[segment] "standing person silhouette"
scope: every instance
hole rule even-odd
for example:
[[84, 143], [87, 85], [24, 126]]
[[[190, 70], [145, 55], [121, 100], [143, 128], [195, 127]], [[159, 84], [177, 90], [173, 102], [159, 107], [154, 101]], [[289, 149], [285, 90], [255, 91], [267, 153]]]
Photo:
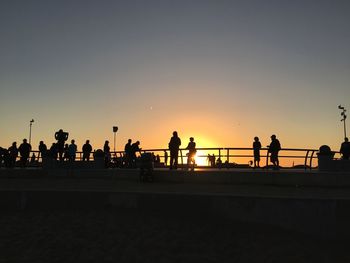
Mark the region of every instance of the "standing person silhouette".
[[82, 149], [83, 153], [83, 161], [89, 161], [91, 152], [92, 152], [92, 146], [90, 145], [90, 141], [88, 140], [85, 141], [87, 142], [83, 145]]
[[42, 141], [40, 141], [38, 149], [39, 149], [39, 154], [38, 159], [40, 159], [40, 154], [41, 156], [41, 158], [46, 157], [47, 153], [47, 149], [48, 151], [46, 144]]
[[125, 154], [125, 163], [126, 167], [131, 168], [132, 166], [132, 140], [130, 139], [128, 139], [127, 145], [126, 143], [124, 148]]
[[190, 166], [192, 171], [194, 170], [195, 162], [196, 147], [196, 143], [194, 142], [194, 138], [192, 137], [190, 137], [190, 142], [189, 142], [187, 147], [185, 148], [189, 151], [187, 155], [187, 161], [188, 169], [190, 169]]
[[58, 154], [58, 152], [57, 143], [52, 143], [52, 147], [51, 145], [49, 152], [49, 156], [55, 160], [57, 160]]
[[139, 147], [140, 143], [141, 142], [137, 141], [131, 145], [131, 161], [132, 167], [136, 167], [137, 159], [136, 153], [139, 152], [141, 156], [141, 148]]
[[168, 158], [168, 154], [166, 150], [164, 152], [164, 165], [167, 166]]
[[340, 152], [342, 155], [342, 159], [347, 160], [349, 160], [350, 152], [350, 143], [347, 137], [345, 137], [344, 141], [341, 145]]
[[261, 144], [258, 137], [254, 137], [253, 147], [254, 159], [254, 168], [259, 167], [260, 167], [260, 154]]
[[269, 146], [268, 145], [269, 149], [268, 150], [270, 154], [270, 160], [273, 164], [273, 169], [275, 170], [279, 170], [279, 165], [278, 154], [281, 149], [281, 146], [279, 141], [276, 137], [276, 135], [272, 135], [271, 138], [271, 142]]
[[109, 167], [109, 165], [111, 161], [111, 156], [109, 142], [107, 139], [104, 144], [103, 150], [105, 155], [105, 166], [108, 167]]
[[174, 131], [172, 136], [168, 145], [170, 152], [170, 169], [177, 169], [178, 161], [178, 154], [179, 148], [181, 144], [181, 140], [178, 136], [178, 135], [177, 131]]
[[25, 167], [27, 163], [28, 159], [30, 155], [31, 148], [32, 148], [30, 144], [28, 142], [27, 144], [27, 139], [23, 139], [23, 143], [19, 146], [18, 150], [20, 154], [21, 157], [20, 158], [21, 167]]
[[13, 142], [11, 146], [8, 148], [9, 158], [9, 167], [15, 167], [16, 163], [16, 160], [18, 156], [18, 152], [17, 143], [15, 142]]
[[71, 143], [68, 147], [68, 156], [70, 161], [73, 162], [74, 162], [76, 158], [77, 146], [75, 143], [75, 140], [73, 139], [72, 138]]
[[59, 156], [59, 160], [62, 161], [63, 161], [64, 147], [65, 142], [68, 138], [69, 134], [68, 132], [65, 132], [61, 129], [55, 133], [55, 138], [57, 141], [56, 147], [57, 147], [58, 152]]

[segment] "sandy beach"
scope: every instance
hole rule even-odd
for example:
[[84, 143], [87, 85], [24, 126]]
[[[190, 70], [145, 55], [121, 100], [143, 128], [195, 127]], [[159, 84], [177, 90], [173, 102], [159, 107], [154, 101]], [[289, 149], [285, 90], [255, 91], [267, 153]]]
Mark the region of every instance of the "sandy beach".
[[153, 262], [304, 262], [350, 262], [350, 257], [347, 251], [347, 242], [324, 240], [315, 237], [284, 230], [266, 225], [237, 222], [200, 214], [182, 215], [139, 212], [135, 210], [124, 210], [100, 209], [102, 210], [56, 211], [2, 211], [0, 219], [0, 247], [1, 251], [0, 262]]

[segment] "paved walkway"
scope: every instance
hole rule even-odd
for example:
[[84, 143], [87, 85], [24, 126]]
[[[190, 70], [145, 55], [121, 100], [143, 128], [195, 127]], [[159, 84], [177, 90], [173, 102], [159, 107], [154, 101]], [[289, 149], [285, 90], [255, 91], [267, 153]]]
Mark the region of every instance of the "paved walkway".
[[[169, 182], [139, 183], [138, 170], [127, 170], [128, 174], [113, 174], [116, 171], [111, 170], [112, 174], [105, 176], [98, 176], [80, 177], [76, 175], [70, 177], [68, 176], [18, 176], [16, 177], [0, 176], [0, 191], [94, 191], [151, 193], [174, 194], [199, 195], [218, 195], [275, 198], [314, 199], [350, 199], [350, 187], [300, 187], [296, 185], [290, 186], [258, 185], [260, 184], [231, 184], [205, 183], [192, 181], [190, 182]], [[167, 176], [174, 176], [174, 172], [180, 175], [183, 173], [175, 171]], [[197, 173], [188, 174], [188, 176], [193, 176], [195, 181]], [[227, 172], [221, 171], [221, 175]]]

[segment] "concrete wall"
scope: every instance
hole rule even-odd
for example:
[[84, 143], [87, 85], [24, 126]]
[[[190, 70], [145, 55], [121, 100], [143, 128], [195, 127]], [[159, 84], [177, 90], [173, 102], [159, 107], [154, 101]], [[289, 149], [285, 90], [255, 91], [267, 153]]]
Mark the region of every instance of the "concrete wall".
[[350, 200], [303, 199], [283, 198], [242, 197], [215, 195], [156, 193], [131, 193], [60, 191], [0, 191], [0, 209], [27, 210], [38, 209], [47, 211], [61, 209], [85, 209], [124, 208], [137, 209], [143, 211], [153, 211], [161, 213], [181, 213], [189, 216], [194, 213], [206, 215], [208, 214], [216, 216], [219, 220], [225, 218], [247, 222], [253, 222], [278, 226], [283, 228], [319, 236], [323, 238], [338, 238], [347, 237], [350, 233], [349, 223], [350, 219]]

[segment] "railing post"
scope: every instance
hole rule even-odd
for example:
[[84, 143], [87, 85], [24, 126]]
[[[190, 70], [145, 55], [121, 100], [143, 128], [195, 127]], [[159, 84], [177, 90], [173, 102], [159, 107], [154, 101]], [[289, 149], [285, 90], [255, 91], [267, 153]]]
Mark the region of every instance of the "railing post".
[[184, 170], [183, 163], [183, 158], [182, 149], [180, 149], [181, 163], [181, 164]]
[[312, 168], [312, 162], [315, 151], [316, 150], [312, 150], [311, 156], [310, 159], [310, 165], [309, 163], [310, 167], [310, 171]]
[[227, 159], [226, 157], [228, 164], [229, 162], [229, 148], [227, 148]]
[[309, 150], [307, 150], [304, 163], [304, 170], [306, 170], [307, 161], [309, 152]]

